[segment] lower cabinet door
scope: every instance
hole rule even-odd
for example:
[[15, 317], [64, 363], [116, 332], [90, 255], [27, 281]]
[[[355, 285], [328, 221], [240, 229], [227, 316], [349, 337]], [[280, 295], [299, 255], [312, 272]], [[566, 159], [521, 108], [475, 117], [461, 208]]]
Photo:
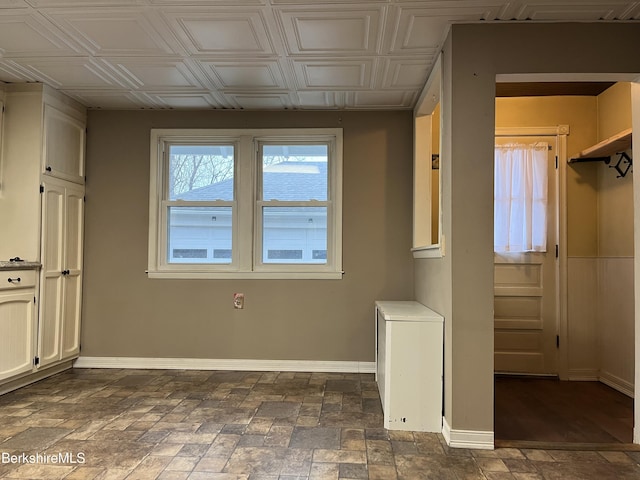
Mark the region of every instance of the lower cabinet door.
[[0, 293], [0, 381], [32, 370], [34, 357], [34, 318], [35, 312], [33, 291], [14, 292]]

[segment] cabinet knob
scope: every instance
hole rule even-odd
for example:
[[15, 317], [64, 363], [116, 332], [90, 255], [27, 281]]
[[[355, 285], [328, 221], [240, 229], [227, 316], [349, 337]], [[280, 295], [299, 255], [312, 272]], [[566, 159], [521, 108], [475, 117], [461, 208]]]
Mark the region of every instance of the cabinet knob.
[[69, 275], [70, 273], [70, 271], [68, 270], [64, 270], [60, 273], [63, 275]]
[[19, 277], [15, 278], [8, 278], [8, 282], [11, 283], [17, 283], [21, 282], [21, 278]]
[[52, 167], [50, 166], [46, 166], [45, 170], [48, 172], [51, 172], [52, 171]]

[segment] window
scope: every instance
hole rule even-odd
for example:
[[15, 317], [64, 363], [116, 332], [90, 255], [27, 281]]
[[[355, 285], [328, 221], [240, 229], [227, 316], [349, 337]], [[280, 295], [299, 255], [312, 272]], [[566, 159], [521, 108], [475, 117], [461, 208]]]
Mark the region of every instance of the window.
[[151, 133], [151, 160], [149, 246], [149, 277], [161, 278], [341, 278], [341, 189], [342, 133], [339, 129], [234, 130], [176, 130], [154, 129]]
[[495, 147], [494, 217], [494, 252], [546, 252], [547, 228], [547, 202], [548, 188], [547, 165], [547, 144], [543, 142], [532, 144], [508, 144]]

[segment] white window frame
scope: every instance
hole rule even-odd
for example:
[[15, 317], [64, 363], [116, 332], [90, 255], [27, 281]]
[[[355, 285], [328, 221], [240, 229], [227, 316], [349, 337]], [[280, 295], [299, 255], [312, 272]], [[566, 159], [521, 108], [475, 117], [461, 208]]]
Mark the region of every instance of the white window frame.
[[[304, 129], [151, 129], [150, 148], [149, 234], [148, 267], [148, 278], [198, 278], [221, 279], [229, 278], [302, 279], [342, 279], [342, 129], [308, 128]], [[262, 227], [261, 206], [263, 202], [259, 201], [262, 160], [259, 156], [259, 145], [265, 143], [325, 143], [329, 144], [328, 191], [327, 201], [303, 202], [309, 206], [327, 206], [327, 262], [322, 264], [262, 263]], [[206, 202], [218, 205], [231, 205], [233, 210], [232, 247], [232, 261], [228, 264], [180, 264], [167, 262], [167, 206], [190, 206], [194, 202], [168, 201], [166, 189], [168, 170], [168, 144], [206, 144], [219, 143], [233, 144], [235, 156], [234, 199], [228, 202]]]

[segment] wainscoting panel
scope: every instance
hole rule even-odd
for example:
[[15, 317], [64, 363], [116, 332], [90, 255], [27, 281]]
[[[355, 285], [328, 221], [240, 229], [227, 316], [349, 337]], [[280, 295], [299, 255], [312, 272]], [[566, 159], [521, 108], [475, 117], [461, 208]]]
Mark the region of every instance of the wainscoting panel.
[[594, 257], [569, 257], [567, 263], [568, 292], [567, 313], [568, 338], [559, 340], [568, 342], [569, 352], [569, 380], [597, 380], [599, 368], [598, 349], [597, 296], [598, 292], [597, 268], [598, 259]]
[[603, 382], [627, 395], [633, 396], [634, 376], [634, 280], [633, 257], [599, 257], [598, 262], [598, 302], [600, 369], [600, 377]]

